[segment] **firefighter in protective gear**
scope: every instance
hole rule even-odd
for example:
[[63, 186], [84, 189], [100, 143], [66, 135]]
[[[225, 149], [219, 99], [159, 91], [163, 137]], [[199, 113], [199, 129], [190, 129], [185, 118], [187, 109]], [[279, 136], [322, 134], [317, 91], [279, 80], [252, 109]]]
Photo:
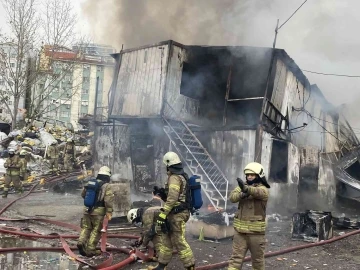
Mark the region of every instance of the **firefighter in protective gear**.
[[73, 166], [75, 158], [75, 146], [72, 139], [69, 138], [67, 141], [64, 151], [64, 167], [65, 171], [70, 172], [73, 170]]
[[49, 161], [50, 165], [50, 169], [53, 173], [57, 173], [58, 171], [58, 165], [59, 151], [56, 140], [55, 142], [54, 140], [48, 147], [46, 154], [46, 156]]
[[20, 179], [20, 172], [21, 168], [23, 165], [19, 157], [20, 156], [15, 155], [15, 150], [13, 149], [8, 150], [9, 156], [6, 160], [4, 164], [4, 166], [6, 169], [5, 182], [4, 187], [3, 198], [7, 197], [11, 182], [12, 182], [15, 188], [15, 189], [18, 193], [22, 193], [23, 191]]
[[229, 261], [229, 265], [228, 270], [232, 270], [241, 269], [244, 257], [249, 249], [251, 253], [252, 265], [252, 270], [261, 270], [265, 269], [264, 253], [265, 249], [266, 209], [269, 194], [268, 190], [270, 187], [266, 180], [264, 170], [261, 164], [254, 162], [247, 164], [244, 170], [246, 177], [246, 183], [239, 178], [237, 179], [238, 185], [230, 194], [229, 200], [234, 203], [238, 203], [238, 210], [234, 218], [234, 226], [235, 232], [233, 240], [233, 250], [232, 255]]
[[[102, 166], [99, 171], [96, 179], [101, 185], [100, 191], [97, 196], [97, 201], [95, 206], [89, 213], [89, 209], [85, 206], [83, 217], [81, 220], [81, 230], [77, 245], [78, 248], [81, 255], [90, 257], [101, 254], [95, 249], [100, 239], [103, 222], [105, 216], [110, 220], [112, 216], [114, 200], [114, 195], [109, 184], [111, 175], [111, 170], [106, 166]], [[82, 191], [81, 196], [85, 199], [86, 191], [85, 187]]]
[[[140, 250], [145, 250], [151, 241], [156, 253], [157, 254], [160, 247], [162, 234], [161, 230], [157, 226], [156, 221], [158, 216], [161, 212], [161, 207], [157, 206], [153, 207], [150, 207], [145, 210], [141, 208], [135, 209], [131, 209], [128, 213], [127, 217], [129, 223], [142, 223], [142, 229], [141, 238], [134, 244], [139, 247]], [[156, 261], [158, 259], [152, 258]]]
[[23, 181], [28, 179], [27, 165], [27, 161], [26, 157], [27, 155], [27, 151], [25, 150], [21, 150], [20, 152], [20, 156], [19, 156], [22, 163], [22, 166], [20, 170], [20, 180], [22, 180]]
[[163, 229], [168, 223], [170, 226], [170, 231], [162, 236], [158, 252], [158, 260], [159, 264], [155, 267], [149, 267], [148, 269], [153, 270], [166, 269], [167, 264], [171, 261], [174, 247], [177, 251], [185, 269], [195, 269], [195, 261], [193, 253], [185, 238], [185, 223], [189, 220], [190, 214], [189, 207], [187, 204], [186, 192], [187, 178], [188, 178], [183, 169], [183, 166], [179, 157], [175, 152], [168, 152], [163, 156], [163, 161], [167, 168], [168, 180], [165, 186], [166, 194], [166, 200], [163, 208], [157, 219], [157, 225]]

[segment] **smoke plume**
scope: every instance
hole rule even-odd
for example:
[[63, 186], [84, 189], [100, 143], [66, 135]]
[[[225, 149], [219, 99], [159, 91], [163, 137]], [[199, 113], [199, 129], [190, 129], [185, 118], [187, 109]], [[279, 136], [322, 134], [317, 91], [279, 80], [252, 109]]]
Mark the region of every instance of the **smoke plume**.
[[[154, 43], [164, 40], [172, 39], [184, 44], [205, 45], [242, 45], [271, 47], [274, 37], [274, 30], [278, 18], [282, 24], [304, 0], [276, 0], [272, 1], [264, 0], [104, 0], [87, 0], [82, 5], [82, 10], [89, 22], [96, 42], [109, 44], [120, 50], [122, 44], [127, 48]], [[284, 27], [280, 29], [276, 47], [285, 49], [301, 68], [328, 73], [354, 74], [359, 75], [360, 65], [357, 60], [360, 56], [360, 35], [356, 35], [360, 19], [357, 12], [360, 8], [360, 1], [354, 0], [319, 0], [307, 2]], [[359, 79], [316, 75], [305, 73], [312, 84], [317, 84], [328, 100], [335, 105], [339, 105], [343, 103], [358, 104], [360, 99]], [[360, 127], [359, 120], [355, 120], [352, 125]]]

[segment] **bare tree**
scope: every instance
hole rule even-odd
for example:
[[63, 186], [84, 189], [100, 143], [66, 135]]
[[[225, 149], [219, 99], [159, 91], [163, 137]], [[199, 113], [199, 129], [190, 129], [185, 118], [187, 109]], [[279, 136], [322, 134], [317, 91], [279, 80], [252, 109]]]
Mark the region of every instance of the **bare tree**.
[[[28, 118], [33, 119], [43, 114], [47, 108], [43, 108], [52, 92], [59, 90], [62, 80], [73, 73], [75, 67], [82, 55], [78, 52], [70, 52], [71, 57], [62, 60], [58, 53], [69, 50], [64, 47], [71, 44], [76, 40], [75, 29], [77, 18], [73, 12], [71, 0], [1, 0], [7, 14], [7, 20], [9, 27], [9, 35], [0, 35], [0, 76], [6, 83], [5, 89], [0, 92], [0, 100], [11, 113], [12, 129], [16, 126], [19, 103], [25, 96], [28, 110], [26, 113]], [[67, 102], [79, 87], [73, 85], [66, 91], [61, 91], [57, 99]]]
[[2, 35], [2, 48], [0, 54], [0, 75], [5, 84], [5, 90], [1, 91], [0, 94], [1, 101], [5, 104], [11, 116], [13, 129], [15, 126], [18, 112], [19, 102], [24, 95], [27, 88], [28, 59], [34, 44], [36, 41], [36, 32], [40, 25], [40, 20], [36, 10], [36, 5], [35, 0], [3, 0], [3, 5], [7, 15], [9, 30], [11, 34], [8, 36]]

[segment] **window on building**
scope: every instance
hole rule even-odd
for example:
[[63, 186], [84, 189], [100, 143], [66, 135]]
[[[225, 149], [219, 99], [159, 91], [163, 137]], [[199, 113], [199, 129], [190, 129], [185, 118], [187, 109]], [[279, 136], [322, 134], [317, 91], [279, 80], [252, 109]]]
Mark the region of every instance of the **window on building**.
[[14, 68], [15, 67], [15, 63], [10, 63], [10, 67]]
[[102, 66], [98, 66], [97, 69], [98, 72], [102, 72], [103, 71], [103, 67]]
[[16, 58], [17, 57], [16, 54], [11, 54], [11, 58]]
[[3, 85], [1, 86], [5, 85], [5, 82], [3, 80], [0, 80], [0, 85]]
[[1, 109], [0, 107], [0, 113], [4, 112], [3, 111], [2, 107]]
[[88, 77], [83, 77], [83, 82], [89, 82], [90, 80], [90, 78]]
[[61, 117], [69, 117], [70, 116], [70, 112], [68, 111], [62, 111], [60, 114]]
[[8, 105], [12, 105], [13, 103], [10, 99], [8, 102]]
[[82, 94], [88, 94], [89, 90], [88, 92], [88, 89], [82, 89]]
[[90, 69], [90, 65], [83, 65], [83, 68], [86, 69]]
[[81, 104], [83, 106], [88, 106], [89, 105], [89, 101], [82, 101]]

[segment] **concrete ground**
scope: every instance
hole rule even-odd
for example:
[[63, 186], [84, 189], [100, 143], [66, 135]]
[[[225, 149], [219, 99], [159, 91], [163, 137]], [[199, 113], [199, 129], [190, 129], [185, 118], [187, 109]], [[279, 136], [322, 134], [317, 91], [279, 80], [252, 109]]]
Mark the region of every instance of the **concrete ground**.
[[[343, 269], [347, 270], [354, 269], [360, 269], [360, 235], [356, 235], [331, 244], [302, 250], [266, 259], [266, 269]], [[3, 216], [14, 217], [22, 216], [33, 217], [40, 215], [45, 218], [59, 220], [74, 224], [79, 225], [82, 214], [82, 200], [77, 190], [72, 194], [56, 194], [49, 192], [35, 193], [15, 203]], [[31, 257], [28, 253], [9, 255], [0, 255], [0, 269], [71, 269], [78, 269], [77, 263], [68, 260], [60, 254], [50, 254], [44, 253], [31, 253]], [[197, 266], [228, 260], [231, 253], [232, 239], [226, 239], [219, 242], [208, 241], [202, 242], [187, 234], [187, 239], [195, 255]], [[269, 222], [266, 236], [267, 242], [266, 252], [271, 252], [293, 246], [305, 244], [304, 242], [292, 241], [290, 236], [290, 220], [275, 222]], [[20, 227], [29, 227], [34, 230], [46, 233], [67, 231], [54, 226], [35, 222], [27, 223], [19, 222], [13, 223], [0, 221], [0, 223]], [[27, 246], [32, 244], [30, 240], [25, 241], [3, 235], [0, 239], [0, 246]], [[167, 269], [182, 269], [181, 263], [176, 255]], [[123, 269], [146, 269], [147, 264], [136, 262]], [[125, 240], [109, 239], [109, 242], [118, 246], [127, 246], [131, 242]], [[47, 241], [41, 240], [32, 245], [58, 245], [57, 241]], [[9, 195], [8, 199], [0, 199], [0, 209], [17, 196]], [[119, 261], [127, 257], [119, 253], [114, 258]], [[251, 269], [251, 262], [244, 263], [243, 269]], [[24, 263], [31, 264], [31, 267], [24, 265]], [[69, 243], [74, 244], [75, 240]]]

